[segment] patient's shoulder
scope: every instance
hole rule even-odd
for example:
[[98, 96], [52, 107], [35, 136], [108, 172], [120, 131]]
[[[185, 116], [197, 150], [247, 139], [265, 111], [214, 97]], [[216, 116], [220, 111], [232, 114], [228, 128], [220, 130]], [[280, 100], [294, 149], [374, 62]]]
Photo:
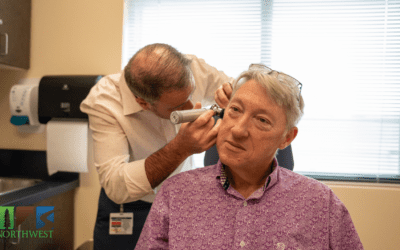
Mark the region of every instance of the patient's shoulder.
[[196, 188], [211, 184], [212, 181], [216, 179], [218, 173], [215, 165], [211, 165], [204, 167], [195, 169], [179, 173], [169, 178], [165, 181], [163, 185], [167, 185], [174, 188], [174, 189], [179, 188], [183, 188], [187, 189], [189, 186]]
[[317, 180], [303, 175], [284, 168], [280, 168], [279, 177], [278, 176], [280, 183], [281, 183], [285, 184], [283, 185], [289, 189], [302, 190], [306, 190], [309, 192], [319, 192], [324, 193], [331, 192], [331, 189], [325, 184]]

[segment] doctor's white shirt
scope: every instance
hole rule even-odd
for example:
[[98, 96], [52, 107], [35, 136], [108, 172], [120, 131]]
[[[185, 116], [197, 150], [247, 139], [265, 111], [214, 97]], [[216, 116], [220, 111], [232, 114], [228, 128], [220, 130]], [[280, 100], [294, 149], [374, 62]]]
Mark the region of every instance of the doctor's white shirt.
[[[100, 183], [109, 198], [118, 204], [132, 202], [138, 200], [153, 202], [156, 193], [161, 185], [152, 190], [145, 171], [145, 162], [146, 158], [163, 147], [175, 137], [180, 126], [172, 124], [169, 120], [160, 118], [150, 111], [143, 110], [128, 87], [124, 78], [123, 71], [120, 73], [106, 76], [101, 79], [92, 89], [80, 107], [82, 112], [87, 113], [89, 117], [89, 126], [92, 131], [93, 143], [94, 163], [99, 175]], [[224, 83], [234, 80], [222, 72], [207, 64], [202, 60], [193, 55], [185, 55], [192, 60], [191, 67], [196, 85], [192, 98], [193, 103], [201, 102], [203, 107], [214, 104], [214, 94], [218, 87]], [[192, 169], [192, 157], [188, 157], [170, 176]]]

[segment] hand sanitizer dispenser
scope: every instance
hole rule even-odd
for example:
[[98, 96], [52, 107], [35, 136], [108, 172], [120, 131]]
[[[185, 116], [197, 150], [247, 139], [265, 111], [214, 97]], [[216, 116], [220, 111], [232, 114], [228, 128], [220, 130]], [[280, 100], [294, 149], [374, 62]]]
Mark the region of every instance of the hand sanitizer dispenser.
[[19, 84], [13, 86], [10, 91], [10, 105], [11, 117], [10, 122], [14, 125], [18, 126], [18, 130], [21, 132], [40, 133], [44, 131], [44, 126], [39, 123], [38, 114], [38, 88], [40, 79], [36, 78], [30, 79], [24, 79], [19, 82]]

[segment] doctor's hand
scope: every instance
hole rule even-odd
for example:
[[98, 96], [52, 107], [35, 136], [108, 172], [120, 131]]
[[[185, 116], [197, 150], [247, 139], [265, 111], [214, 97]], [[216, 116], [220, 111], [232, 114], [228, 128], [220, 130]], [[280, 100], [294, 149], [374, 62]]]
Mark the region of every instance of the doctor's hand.
[[[214, 126], [215, 122], [213, 116], [215, 111], [209, 110], [197, 118], [194, 122], [182, 123], [179, 131], [177, 135], [174, 139], [179, 144], [182, 151], [190, 155], [203, 152], [211, 147], [215, 144], [221, 121], [220, 118]], [[201, 109], [201, 103], [195, 103], [194, 109]]]
[[231, 97], [232, 92], [232, 88], [231, 84], [227, 82], [227, 83], [222, 84], [216, 91], [215, 94], [215, 100], [219, 107], [223, 109], [227, 107], [229, 103], [229, 101]]

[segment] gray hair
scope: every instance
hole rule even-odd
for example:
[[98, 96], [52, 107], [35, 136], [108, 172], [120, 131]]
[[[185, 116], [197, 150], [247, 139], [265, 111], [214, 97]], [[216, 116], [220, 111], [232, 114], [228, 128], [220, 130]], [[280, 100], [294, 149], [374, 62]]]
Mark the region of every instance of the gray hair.
[[159, 100], [162, 94], [174, 90], [182, 89], [192, 84], [192, 73], [190, 68], [191, 60], [187, 58], [173, 47], [166, 44], [157, 43], [155, 44], [147, 45], [138, 51], [130, 60], [124, 69], [125, 80], [129, 88], [135, 96], [140, 97], [151, 104]]
[[232, 97], [241, 86], [249, 80], [253, 80], [262, 86], [270, 97], [280, 106], [284, 108], [286, 116], [286, 131], [289, 131], [293, 127], [295, 127], [300, 120], [304, 112], [304, 101], [301, 95], [300, 89], [298, 86], [299, 82], [295, 79], [285, 74], [270, 69], [264, 65], [260, 64], [256, 65], [251, 65], [247, 71], [242, 72], [240, 76], [234, 81]]

